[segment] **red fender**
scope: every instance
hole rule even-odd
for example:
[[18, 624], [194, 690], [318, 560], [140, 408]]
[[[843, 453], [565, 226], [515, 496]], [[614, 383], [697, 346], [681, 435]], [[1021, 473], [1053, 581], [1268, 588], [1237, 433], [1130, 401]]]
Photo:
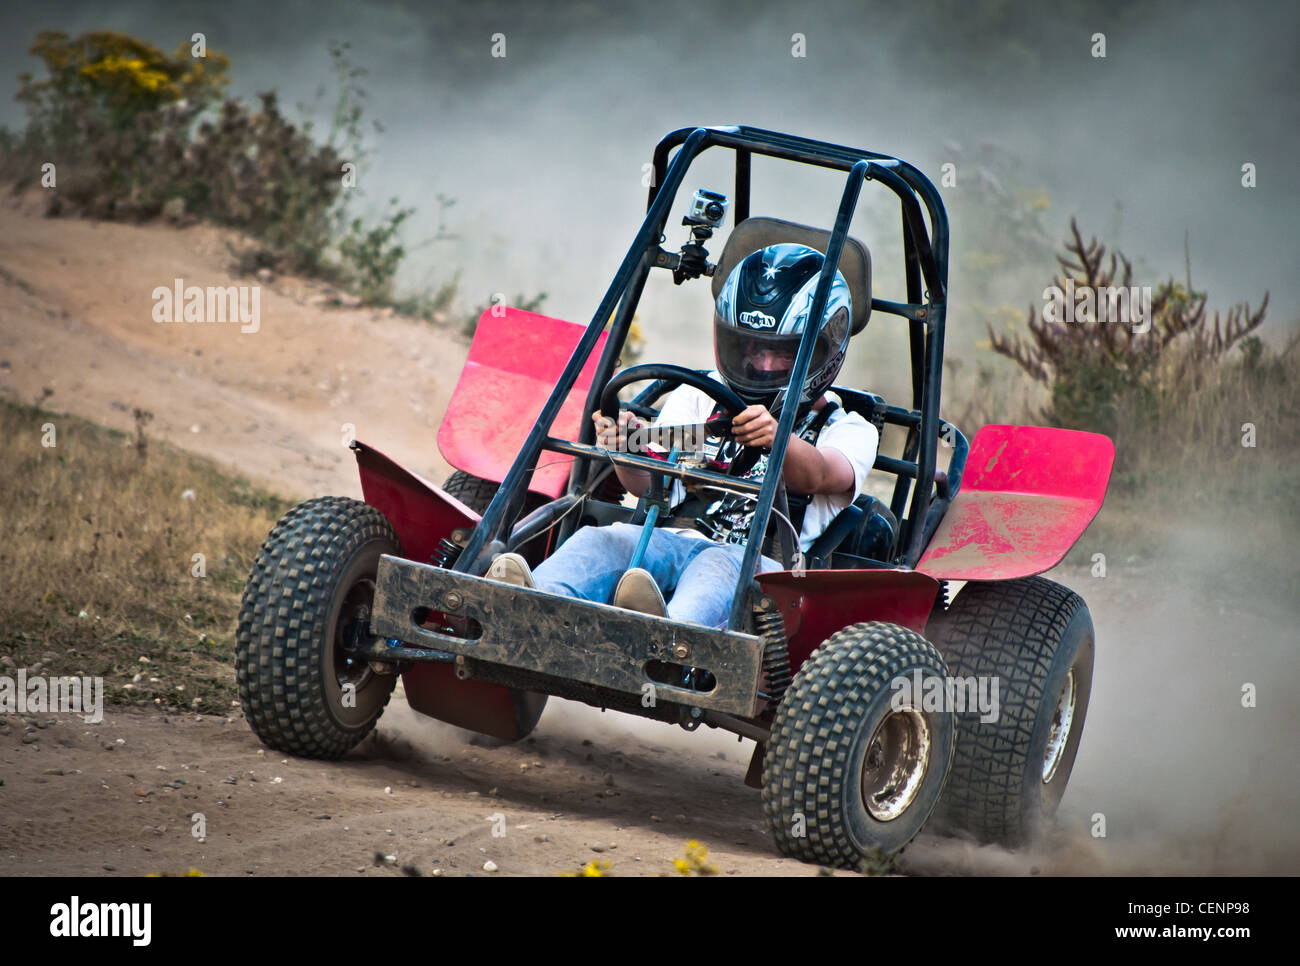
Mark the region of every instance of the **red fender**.
[[[480, 317], [466, 362], [438, 432], [438, 447], [447, 462], [468, 474], [498, 482], [503, 480], [584, 332], [586, 327], [512, 307], [488, 309]], [[606, 336], [603, 332], [550, 430], [551, 435], [576, 440], [586, 394], [590, 387]], [[567, 483], [572, 458], [544, 451], [528, 489], [553, 499], [561, 496]]]
[[[397, 531], [406, 558], [428, 563], [440, 540], [456, 528], [473, 526], [480, 516], [447, 493], [359, 441], [354, 446], [365, 501], [383, 513]], [[456, 678], [451, 664], [416, 664], [402, 674], [408, 704], [417, 711], [460, 727], [512, 741], [528, 735], [538, 718], [545, 698], [504, 686]]]
[[1075, 543], [1102, 506], [1115, 456], [1114, 443], [1104, 435], [1043, 427], [992, 425], [980, 428], [972, 444], [962, 485], [915, 569], [942, 580], [1003, 580], [1038, 574], [1055, 566]]
[[882, 621], [897, 624], [923, 634], [941, 585], [931, 577], [911, 571], [883, 569], [849, 570], [778, 571], [759, 574], [756, 578], [764, 593], [774, 599], [785, 620], [791, 669], [793, 673], [827, 637], [850, 625], [866, 621]]

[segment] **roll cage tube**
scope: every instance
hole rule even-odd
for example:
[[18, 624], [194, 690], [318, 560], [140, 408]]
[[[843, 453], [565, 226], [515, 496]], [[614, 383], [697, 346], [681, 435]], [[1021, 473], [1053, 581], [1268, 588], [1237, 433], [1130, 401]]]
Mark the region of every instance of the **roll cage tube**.
[[[709, 144], [732, 148], [736, 153], [735, 198], [732, 206], [734, 225], [750, 216], [751, 159], [754, 154], [847, 171], [861, 158], [872, 162], [870, 177], [890, 188], [900, 199], [908, 303], [898, 303], [872, 297], [872, 309], [908, 318], [913, 390], [912, 406], [920, 416], [916, 429], [909, 431], [903, 457], [916, 468], [915, 474], [898, 476], [891, 505], [896, 516], [903, 517], [911, 487], [911, 503], [900, 539], [901, 551], [894, 562], [914, 567], [924, 548], [926, 514], [932, 489], [939, 434], [939, 410], [946, 308], [949, 227], [945, 208], [934, 184], [915, 166], [891, 156], [751, 127], [709, 127]], [[649, 191], [649, 202], [656, 200], [670, 150], [699, 129], [681, 128], [662, 138], [654, 153], [654, 182]], [[928, 234], [917, 197], [924, 204], [933, 234]]]
[[[808, 318], [796, 355], [785, 397], [797, 404], [782, 406], [775, 435], [749, 530], [728, 622], [728, 629], [739, 630], [745, 627], [749, 601], [748, 586], [754, 575], [778, 484], [783, 472], [785, 455], [799, 408], [798, 403], [811, 362], [814, 346], [822, 325], [811, 321], [823, 319], [835, 273], [823, 270], [819, 276]], [[870, 162], [861, 159], [851, 168], [825, 255], [825, 265], [838, 266], [848, 228], [861, 188], [870, 168]]]
[[[522, 446], [518, 455], [454, 565], [456, 570], [481, 576], [490, 561], [490, 556], [504, 546], [502, 536], [522, 508], [523, 499], [549, 430], [600, 336], [618, 301], [625, 293], [634, 274], [649, 269], [645, 262], [647, 249], [657, 241], [669, 209], [691, 160], [701, 149], [707, 136], [705, 129], [696, 129], [685, 141], [663, 182], [666, 191], [652, 204], [629, 250]], [[619, 352], [626, 335], [626, 326], [619, 341]], [[602, 360], [616, 358], [607, 352]], [[593, 388], [602, 383], [593, 381]]]
[[[828, 263], [837, 265], [863, 180], [875, 180], [890, 188], [901, 200], [908, 303], [872, 299], [872, 308], [909, 319], [916, 425], [910, 429], [904, 461], [916, 474], [899, 474], [894, 503], [902, 507], [911, 484], [911, 505], [899, 544], [905, 548], [894, 563], [914, 567], [924, 545], [926, 519], [934, 483], [947, 275], [948, 222], [935, 186], [915, 167], [888, 156], [749, 127], [683, 128], [663, 138], [654, 151], [655, 179], [648, 196], [647, 213], [619, 269], [497, 493], [453, 566], [460, 571], [482, 574], [491, 555], [505, 546], [501, 536], [521, 510], [524, 493], [543, 449], [575, 455], [569, 492], [577, 490], [583, 477], [596, 470], [594, 460], [613, 456], [588, 444], [594, 431], [588, 419], [582, 422], [578, 444], [546, 435], [609, 319], [618, 310], [589, 391], [583, 412], [593, 413], [621, 353], [673, 200], [693, 159], [710, 146], [734, 149], [737, 163], [733, 216], [737, 224], [749, 215], [750, 163], [754, 154], [847, 171], [849, 176], [826, 252]], [[739, 631], [746, 625], [748, 588], [770, 511], [796, 409], [784, 408], [768, 471], [761, 487], [728, 626]], [[789, 385], [801, 387], [810, 363], [817, 326], [805, 330]], [[815, 294], [813, 314], [824, 313], [832, 276], [825, 275]], [[636, 456], [615, 453], [617, 461], [637, 466]], [[925, 205], [934, 236], [929, 235], [918, 199]], [[734, 489], [752, 492], [751, 487], [731, 479]], [[668, 474], [682, 478], [697, 475], [679, 470]], [[680, 144], [670, 164], [668, 153]]]

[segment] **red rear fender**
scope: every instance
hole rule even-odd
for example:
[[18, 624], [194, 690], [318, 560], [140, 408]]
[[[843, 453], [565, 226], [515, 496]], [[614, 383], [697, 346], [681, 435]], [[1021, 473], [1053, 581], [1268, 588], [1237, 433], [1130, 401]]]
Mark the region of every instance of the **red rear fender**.
[[[503, 480], [584, 332], [584, 326], [509, 307], [485, 310], [478, 323], [469, 355], [438, 432], [439, 451], [450, 464], [474, 476], [498, 482]], [[583, 405], [606, 337], [603, 333], [551, 428], [551, 435], [571, 439], [577, 438]], [[529, 489], [555, 499], [564, 492], [572, 458], [544, 451]]]
[[979, 430], [972, 444], [962, 485], [915, 569], [940, 579], [967, 580], [1011, 579], [1040, 573], [1056, 565], [1079, 538], [1102, 505], [1114, 459], [1114, 443], [1104, 435], [1043, 427], [992, 425]]

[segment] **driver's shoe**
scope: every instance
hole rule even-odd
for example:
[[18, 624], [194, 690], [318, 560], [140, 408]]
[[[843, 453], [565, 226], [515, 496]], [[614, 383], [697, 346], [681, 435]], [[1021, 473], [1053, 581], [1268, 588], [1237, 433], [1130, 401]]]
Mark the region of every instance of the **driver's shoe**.
[[614, 593], [612, 602], [614, 606], [641, 612], [652, 616], [667, 617], [666, 605], [663, 597], [652, 576], [643, 568], [633, 568], [626, 571], [620, 579]]
[[493, 560], [486, 573], [487, 578], [505, 583], [532, 589], [535, 585], [528, 562], [518, 553], [501, 553]]

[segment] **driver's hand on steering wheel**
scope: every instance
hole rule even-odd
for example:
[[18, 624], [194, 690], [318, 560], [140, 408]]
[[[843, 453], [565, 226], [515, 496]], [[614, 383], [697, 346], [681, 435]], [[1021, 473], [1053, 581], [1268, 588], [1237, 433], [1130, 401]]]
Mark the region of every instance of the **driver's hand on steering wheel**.
[[598, 447], [619, 452], [640, 452], [641, 446], [631, 451], [628, 446], [628, 433], [649, 426], [649, 423], [626, 409], [620, 412], [617, 424], [597, 410], [592, 415], [596, 430], [596, 442]]
[[766, 449], [773, 445], [778, 425], [777, 419], [762, 405], [755, 404], [749, 406], [732, 419], [732, 432], [736, 441], [746, 446]]

